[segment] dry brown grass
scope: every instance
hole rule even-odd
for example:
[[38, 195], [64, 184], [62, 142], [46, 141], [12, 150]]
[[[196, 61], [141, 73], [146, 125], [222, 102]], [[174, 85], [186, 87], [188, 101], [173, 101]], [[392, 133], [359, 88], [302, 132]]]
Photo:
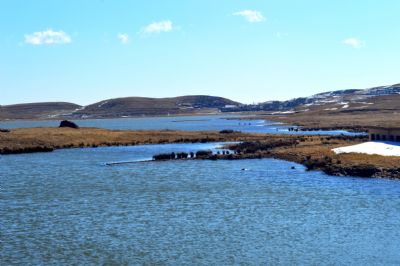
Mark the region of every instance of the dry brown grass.
[[143, 130], [135, 131], [131, 130], [127, 131], [99, 129], [97, 128], [82, 128], [78, 129], [64, 128], [26, 128], [22, 129], [15, 129], [8, 133], [0, 133], [0, 149], [17, 150], [27, 148], [32, 148], [42, 146], [56, 148], [84, 147], [105, 146], [130, 145], [169, 143], [190, 142], [204, 142], [227, 141], [232, 141], [255, 140], [265, 138], [265, 135], [259, 134], [249, 134], [236, 132], [231, 134], [222, 134], [213, 131], [205, 132], [174, 131], [168, 130]]
[[273, 149], [272, 153], [278, 156], [278, 157], [290, 159], [297, 162], [301, 162], [306, 159], [317, 160], [323, 160], [328, 156], [334, 163], [338, 163], [346, 167], [350, 167], [356, 165], [363, 165], [368, 164], [376, 167], [389, 168], [387, 169], [400, 167], [400, 157], [392, 156], [385, 156], [361, 154], [356, 153], [344, 154], [335, 154], [332, 149], [345, 146], [353, 145], [363, 142], [356, 139], [352, 140], [342, 140], [334, 139], [330, 141], [319, 137], [313, 136], [295, 146], [285, 147], [280, 147]]
[[332, 114], [315, 112], [316, 113], [302, 113], [278, 116], [260, 116], [259, 118], [271, 121], [282, 122], [291, 125], [296, 125], [308, 128], [321, 129], [329, 129], [333, 128], [354, 130], [361, 129], [366, 129], [371, 126], [398, 127], [400, 126], [400, 113], [395, 112], [393, 113], [371, 112], [359, 113], [330, 113]]

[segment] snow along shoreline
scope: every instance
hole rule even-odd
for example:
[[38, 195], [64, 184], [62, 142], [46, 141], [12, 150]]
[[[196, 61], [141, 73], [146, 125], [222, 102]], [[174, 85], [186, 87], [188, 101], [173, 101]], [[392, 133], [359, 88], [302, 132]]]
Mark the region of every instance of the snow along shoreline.
[[336, 154], [347, 153], [361, 153], [373, 155], [392, 156], [400, 156], [400, 143], [396, 142], [374, 142], [370, 141], [370, 142], [363, 143], [351, 146], [343, 147], [332, 149]]

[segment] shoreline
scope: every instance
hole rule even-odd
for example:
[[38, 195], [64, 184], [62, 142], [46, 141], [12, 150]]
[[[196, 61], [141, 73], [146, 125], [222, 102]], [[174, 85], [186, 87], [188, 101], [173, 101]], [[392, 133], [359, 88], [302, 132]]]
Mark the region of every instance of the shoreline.
[[[361, 142], [366, 139], [362, 137], [322, 136], [312, 136], [310, 137], [301, 139], [290, 139], [286, 141], [278, 140], [271, 140], [264, 142], [245, 142], [237, 144], [226, 145], [225, 148], [233, 150], [233, 153], [227, 154], [210, 154], [202, 157], [188, 158], [196, 160], [233, 160], [269, 158], [283, 160], [300, 164], [306, 167], [308, 171], [316, 170], [332, 176], [349, 176], [369, 178], [381, 178], [400, 179], [400, 157], [386, 157], [378, 155], [354, 154], [336, 154], [331, 150], [340, 144], [342, 146]], [[178, 158], [171, 160], [182, 160]]]
[[[303, 122], [285, 121], [286, 117], [276, 115], [272, 115], [264, 112], [216, 112], [214, 113], [192, 113], [182, 114], [160, 115], [131, 116], [127, 117], [104, 117], [82, 118], [73, 118], [67, 117], [65, 118], [75, 122], [95, 120], [124, 119], [133, 119], [156, 118], [181, 117], [194, 117], [198, 116], [205, 117], [215, 117], [222, 116], [221, 119], [232, 120], [261, 120], [275, 123], [292, 128], [298, 128], [298, 132], [305, 131], [329, 131], [342, 130], [354, 133], [366, 133], [368, 129], [367, 127], [358, 125], [346, 126], [341, 126], [337, 125], [331, 126], [320, 126], [309, 123]], [[61, 118], [43, 118], [37, 119], [0, 119], [0, 123], [11, 123], [27, 121], [30, 122], [50, 122], [54, 121], [59, 122]]]
[[0, 132], [0, 154], [5, 155], [40, 152], [50, 152], [57, 149], [72, 148], [123, 146], [154, 144], [195, 143], [230, 142], [236, 142], [240, 144], [229, 144], [228, 148], [234, 151], [234, 154], [215, 154], [201, 158], [214, 160], [223, 159], [231, 160], [240, 159], [274, 158], [298, 163], [306, 166], [308, 170], [320, 170], [330, 175], [341, 176], [352, 176], [369, 177], [400, 178], [400, 157], [386, 157], [377, 155], [355, 154], [335, 154], [331, 149], [363, 143], [367, 140], [367, 136], [347, 136], [274, 134], [249, 133], [235, 132], [226, 133], [215, 131], [185, 131], [163, 130], [111, 130], [95, 128], [81, 128], [77, 129], [67, 128], [21, 128], [14, 129], [9, 132]]
[[[201, 112], [197, 113], [181, 113], [173, 114], [167, 115], [169, 114], [151, 115], [140, 115], [124, 117], [99, 117], [77, 118], [67, 116], [63, 117], [36, 118], [22, 118], [10, 119], [0, 118], [0, 123], [15, 122], [27, 121], [31, 122], [40, 121], [58, 121], [66, 119], [68, 120], [75, 121], [98, 120], [121, 119], [129, 119], [152, 118], [156, 118], [181, 117], [210, 116], [226, 116], [228, 117], [237, 115], [237, 113], [213, 112], [206, 112], [202, 113]], [[247, 115], [245, 114], [239, 114], [238, 117]]]
[[197, 143], [220, 142], [253, 141], [265, 138], [266, 134], [233, 132], [228, 134], [215, 131], [187, 131], [165, 130], [112, 130], [96, 128], [81, 128], [77, 129], [67, 128], [52, 128], [40, 127], [38, 128], [24, 128], [12, 129], [7, 132], [0, 132], [0, 154], [6, 155], [13, 154], [40, 152], [49, 152], [57, 149], [72, 148], [119, 146], [155, 144], [182, 143]]

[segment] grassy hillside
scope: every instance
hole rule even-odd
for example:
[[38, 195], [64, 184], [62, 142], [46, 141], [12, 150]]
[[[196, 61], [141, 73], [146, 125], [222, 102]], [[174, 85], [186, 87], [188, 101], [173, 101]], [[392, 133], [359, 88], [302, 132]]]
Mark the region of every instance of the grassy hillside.
[[42, 103], [30, 103], [22, 104], [8, 105], [0, 106], [0, 119], [43, 119], [50, 118], [54, 116], [60, 116], [60, 114], [67, 114], [71, 113], [82, 106], [76, 104], [63, 102], [44, 102]]
[[181, 114], [188, 114], [206, 112], [215, 112], [226, 105], [238, 105], [239, 103], [220, 97], [197, 95], [192, 96], [185, 96], [170, 98], [157, 98], [135, 97], [119, 98], [106, 100], [83, 107], [72, 103], [58, 102], [35, 103], [19, 104], [14, 105], [0, 106], [0, 120], [11, 119], [49, 119], [53, 118], [57, 119], [66, 118], [115, 118], [127, 116], [156, 115]]
[[156, 98], [134, 97], [112, 99], [103, 101], [90, 105], [79, 111], [74, 113], [74, 117], [94, 117], [98, 118], [107, 117], [120, 117], [127, 116], [150, 115], [184, 114], [197, 113], [195, 112], [204, 111], [211, 112], [227, 105], [237, 105], [238, 103], [225, 98], [210, 96], [186, 96], [170, 98]]
[[295, 113], [277, 113], [267, 116], [266, 119], [313, 128], [333, 128], [356, 129], [365, 129], [371, 126], [400, 127], [400, 95], [393, 95], [377, 96], [355, 101], [345, 100], [338, 102], [328, 102], [323, 104], [303, 105], [295, 109]]

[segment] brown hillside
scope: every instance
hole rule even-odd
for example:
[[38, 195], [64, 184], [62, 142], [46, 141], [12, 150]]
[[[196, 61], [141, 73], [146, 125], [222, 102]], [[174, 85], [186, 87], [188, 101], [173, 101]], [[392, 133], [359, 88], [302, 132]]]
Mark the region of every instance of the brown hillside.
[[134, 116], [143, 115], [156, 115], [179, 114], [188, 114], [198, 112], [200, 109], [210, 111], [214, 111], [218, 108], [224, 107], [226, 105], [237, 105], [238, 103], [221, 97], [207, 96], [181, 96], [183, 97], [165, 98], [157, 98], [135, 97], [121, 98], [106, 100], [87, 106], [84, 109], [74, 113], [74, 117], [97, 117], [95, 118], [110, 117]]
[[54, 116], [59, 116], [63, 114], [71, 113], [77, 109], [81, 107], [81, 106], [72, 103], [62, 102], [44, 102], [42, 103], [30, 103], [22, 104], [8, 105], [0, 106], [0, 119], [42, 119], [51, 118]]

